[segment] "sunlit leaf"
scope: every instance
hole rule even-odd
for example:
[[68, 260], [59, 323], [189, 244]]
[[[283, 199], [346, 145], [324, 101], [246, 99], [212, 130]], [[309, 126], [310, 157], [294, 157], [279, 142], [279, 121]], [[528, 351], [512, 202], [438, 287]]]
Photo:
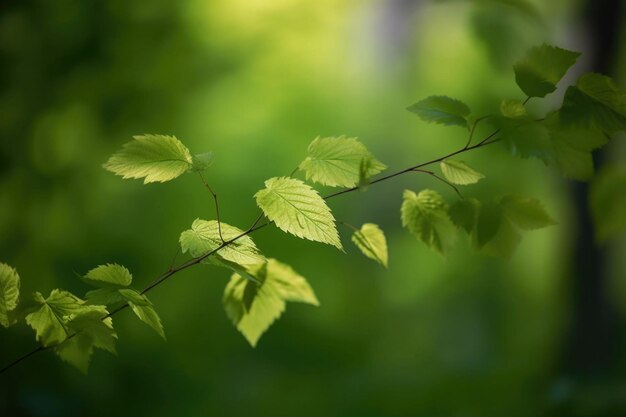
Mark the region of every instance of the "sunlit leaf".
[[66, 322], [75, 314], [80, 313], [81, 309], [84, 309], [84, 301], [66, 291], [54, 289], [48, 298], [44, 298], [41, 293], [35, 292], [35, 300], [41, 307], [26, 316], [26, 323], [36, 331], [36, 339], [41, 342], [44, 346], [51, 346], [61, 343], [68, 335], [66, 326]]
[[319, 194], [309, 186], [300, 180], [286, 177], [276, 177], [265, 181], [265, 188], [257, 192], [255, 196], [258, 205], [263, 211], [266, 217], [272, 221], [282, 230], [298, 237], [333, 245], [340, 249], [342, 247], [335, 224], [335, 220], [329, 208]]
[[89, 271], [83, 278], [83, 280], [92, 285], [100, 287], [125, 287], [131, 284], [132, 280], [132, 276], [126, 267], [116, 264], [104, 264], [106, 265], [101, 265]]
[[149, 299], [144, 295], [140, 294], [138, 291], [131, 289], [120, 289], [119, 292], [128, 303], [132, 310], [139, 319], [154, 329], [161, 337], [165, 339], [165, 334], [161, 320]]
[[318, 306], [319, 303], [313, 291], [305, 279], [295, 272], [292, 268], [273, 259], [268, 259], [267, 263], [255, 267], [250, 270], [260, 284], [234, 274], [225, 289], [223, 301], [227, 315], [252, 346], [256, 345], [260, 337], [269, 327], [285, 311], [286, 301], [300, 302]]
[[145, 135], [141, 136], [134, 136], [134, 140], [127, 143], [104, 164], [104, 168], [124, 178], [144, 178], [144, 183], [161, 182], [166, 182], [178, 177], [189, 170], [193, 165], [193, 159], [188, 149], [175, 137], [162, 135]]
[[440, 164], [441, 170], [445, 178], [451, 183], [459, 185], [467, 185], [476, 183], [482, 179], [484, 175], [476, 171], [463, 162], [451, 159], [445, 159]]
[[353, 233], [352, 240], [365, 256], [376, 261], [384, 267], [387, 268], [388, 260], [388, 253], [386, 239], [382, 230], [375, 224], [366, 223], [361, 226], [361, 228]]
[[324, 185], [333, 186], [353, 187], [359, 182], [360, 171], [363, 167], [363, 160], [367, 159], [364, 175], [368, 178], [384, 170], [386, 166], [374, 158], [364, 145], [355, 138], [341, 136], [337, 137], [316, 138], [309, 146], [307, 158], [299, 165], [299, 169], [305, 172], [307, 179]]

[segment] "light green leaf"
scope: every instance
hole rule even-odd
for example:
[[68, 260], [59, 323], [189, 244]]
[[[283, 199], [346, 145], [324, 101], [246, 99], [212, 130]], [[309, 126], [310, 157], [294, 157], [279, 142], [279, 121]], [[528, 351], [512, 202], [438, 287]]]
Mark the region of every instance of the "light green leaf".
[[504, 210], [504, 215], [517, 227], [524, 230], [533, 230], [542, 228], [556, 224], [556, 223], [549, 215], [539, 200], [532, 198], [509, 195], [502, 198], [500, 203]]
[[516, 81], [521, 90], [530, 97], [542, 97], [556, 90], [556, 85], [561, 79], [567, 71], [576, 61], [580, 53], [570, 51], [549, 45], [544, 44], [538, 47], [531, 48], [526, 55], [524, 59], [516, 63], [514, 66]]
[[591, 182], [589, 197], [589, 203], [592, 216], [594, 222], [596, 238], [600, 242], [605, 242], [611, 239], [623, 236], [626, 229], [626, 168], [622, 165], [611, 165], [602, 169]]
[[109, 317], [105, 318], [108, 314], [107, 309], [103, 306], [98, 306], [92, 305], [90, 306], [83, 306], [80, 311], [70, 316], [66, 325], [74, 333], [79, 333], [90, 337], [94, 346], [112, 353], [116, 353], [115, 346], [115, 339], [117, 339], [117, 334], [113, 328], [112, 319]]
[[476, 183], [482, 179], [485, 176], [471, 168], [463, 162], [450, 159], [445, 159], [440, 163], [440, 167], [445, 178], [453, 184], [462, 185], [467, 185]]
[[403, 196], [403, 203], [401, 209], [401, 217], [403, 226], [407, 228], [410, 232], [425, 243], [444, 255], [450, 249], [456, 238], [456, 232], [455, 228], [447, 214], [447, 205], [441, 196], [433, 190], [424, 190], [416, 195], [413, 191], [405, 190]]
[[[213, 220], [208, 221], [197, 219], [193, 223], [191, 229], [184, 231], [180, 237], [180, 242], [183, 253], [189, 252], [191, 256], [198, 257], [216, 249], [221, 246], [222, 242], [220, 238], [218, 222]], [[216, 253], [207, 258], [207, 262], [214, 263], [215, 260], [230, 262], [240, 265], [248, 265], [262, 263], [265, 259], [249, 236], [243, 236], [230, 244], [222, 248]], [[242, 230], [222, 222], [221, 227], [222, 236], [226, 242], [244, 234]]]
[[298, 237], [333, 245], [340, 249], [342, 247], [335, 224], [335, 220], [330, 210], [324, 201], [315, 190], [300, 180], [286, 177], [276, 177], [265, 181], [265, 189], [258, 191], [255, 196], [257, 204], [263, 211], [266, 217], [272, 221], [282, 230]]
[[307, 179], [324, 185], [331, 186], [353, 187], [359, 182], [360, 172], [364, 158], [368, 159], [364, 172], [366, 179], [384, 170], [386, 166], [374, 158], [364, 145], [355, 138], [341, 136], [337, 137], [316, 138], [309, 146], [307, 158], [299, 165], [299, 169], [305, 172]]
[[285, 309], [286, 301], [301, 302], [317, 306], [319, 303], [313, 291], [305, 279], [296, 273], [292, 268], [273, 259], [268, 259], [268, 263], [250, 268], [250, 273], [254, 275], [261, 284], [257, 284], [234, 273], [225, 289], [223, 301], [227, 315], [252, 346], [256, 346], [260, 337], [281, 314]]
[[36, 331], [36, 340], [40, 341], [45, 346], [50, 346], [58, 344], [64, 341], [68, 335], [66, 323], [73, 315], [80, 313], [81, 310], [85, 308], [83, 300], [66, 291], [54, 289], [46, 300], [41, 293], [36, 292], [34, 297], [36, 302], [40, 304], [40, 308], [26, 316], [26, 323]]
[[104, 264], [106, 265], [101, 265], [89, 271], [83, 278], [84, 281], [94, 286], [107, 288], [108, 287], [114, 288], [125, 287], [132, 283], [132, 276], [126, 267], [116, 264]]
[[501, 112], [503, 116], [509, 118], [514, 119], [528, 116], [527, 110], [522, 102], [518, 100], [505, 99], [501, 103]]
[[146, 296], [139, 293], [138, 291], [130, 289], [120, 289], [119, 292], [122, 295], [138, 318], [151, 327], [165, 340], [165, 335], [162, 323], [152, 304]]
[[19, 298], [20, 279], [16, 270], [7, 264], [0, 263], [0, 323], [5, 327], [9, 327], [14, 321], [10, 314], [17, 306]]
[[470, 115], [470, 109], [466, 104], [458, 100], [445, 96], [430, 96], [408, 107], [407, 110], [416, 114], [424, 121], [437, 123], [445, 125], [455, 125], [463, 127], [468, 127], [467, 117]]
[[188, 149], [175, 137], [162, 135], [144, 135], [142, 136], [134, 136], [134, 140], [125, 144], [122, 149], [118, 151], [104, 164], [104, 168], [124, 178], [144, 178], [144, 183], [165, 182], [176, 178], [189, 170], [193, 165], [193, 159]]
[[365, 256], [376, 261], [384, 267], [387, 268], [388, 262], [388, 253], [386, 240], [383, 232], [376, 224], [366, 223], [352, 235], [352, 240]]
[[570, 86], [565, 95], [561, 112], [563, 121], [576, 127], [583, 126], [597, 128], [606, 133], [612, 134], [618, 131], [626, 131], [626, 91], [620, 90], [611, 78], [600, 74], [588, 73], [581, 76], [578, 80], [576, 86]]

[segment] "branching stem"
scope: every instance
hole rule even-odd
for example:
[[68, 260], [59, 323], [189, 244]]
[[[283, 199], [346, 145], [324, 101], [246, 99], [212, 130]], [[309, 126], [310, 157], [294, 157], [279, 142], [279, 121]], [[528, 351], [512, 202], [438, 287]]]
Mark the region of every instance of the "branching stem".
[[[170, 278], [179, 272], [200, 263], [205, 259], [227, 246], [244, 237], [273, 223], [269, 221], [259, 224], [263, 216], [262, 212], [254, 222], [251, 227], [234, 237], [228, 240], [221, 239], [222, 243], [216, 248], [198, 257], [192, 258], [173, 268], [171, 267], [143, 289], [140, 294], [144, 295]], [[430, 171], [420, 169], [448, 158], [498, 142], [500, 139], [491, 140], [500, 130], [496, 130], [477, 144], [471, 146], [467, 146], [443, 156], [412, 166], [388, 175], [379, 178], [370, 182], [371, 185], [386, 181], [409, 172], [424, 172], [444, 180]], [[51, 349], [57, 345], [45, 347], [41, 345], [36, 348], [16, 359], [7, 365], [0, 369], [0, 375], [28, 358], [39, 352]], [[219, 207], [216, 195], [200, 173], [199, 174], [205, 186], [211, 193], [214, 199], [218, 221], [218, 229], [221, 237], [221, 224], [219, 214]], [[328, 200], [338, 196], [359, 190], [359, 187], [352, 187], [324, 196], [323, 199]], [[103, 320], [112, 316], [130, 306], [126, 303], [112, 311], [101, 319]], [[64, 342], [74, 337], [76, 333], [69, 335]]]
[[218, 232], [221, 242], [224, 243], [224, 239], [222, 235], [221, 221], [220, 217], [220, 213], [218, 199], [217, 195], [210, 186], [202, 174], [202, 172], [198, 171], [198, 174], [202, 182], [207, 189], [208, 189], [212, 196], [214, 201], [216, 214], [218, 225]]
[[464, 199], [464, 197], [458, 188], [453, 184], [444, 178], [436, 174], [435, 172], [427, 170], [419, 169], [415, 169], [412, 171], [416, 172], [425, 173], [433, 177], [451, 187], [461, 199]]

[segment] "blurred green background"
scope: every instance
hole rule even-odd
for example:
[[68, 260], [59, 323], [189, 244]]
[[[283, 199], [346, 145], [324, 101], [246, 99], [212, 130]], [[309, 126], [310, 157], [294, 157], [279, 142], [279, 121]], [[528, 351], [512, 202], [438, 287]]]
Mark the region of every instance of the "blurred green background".
[[[594, 1], [534, 1], [541, 18], [497, 1], [326, 0], [30, 1], [2, 1], [0, 14], [0, 260], [16, 267], [22, 278], [22, 296], [59, 287], [81, 294], [88, 289], [75, 275], [105, 262], [123, 263], [133, 272], [136, 285], [143, 286], [167, 268], [176, 251], [178, 235], [196, 218], [214, 219], [211, 197], [191, 174], [169, 184], [143, 186], [140, 181], [124, 181], [100, 168], [103, 162], [135, 133], [175, 134], [195, 153], [214, 151], [217, 160], [206, 176], [220, 197], [223, 221], [245, 229], [258, 213], [252, 196], [268, 177], [288, 174], [305, 155], [307, 145], [315, 136], [357, 135], [392, 171], [445, 154], [465, 143], [464, 130], [425, 125], [403, 108], [430, 94], [444, 94], [464, 100], [479, 114], [496, 110], [501, 98], [524, 98], [515, 85], [510, 64], [530, 46], [545, 41], [586, 53], [567, 80], [597, 64], [600, 50], [610, 49], [609, 72], [624, 86], [626, 82], [625, 18], [608, 7], [621, 1], [597, 1], [608, 20], [600, 26], [591, 19]], [[605, 249], [602, 270], [582, 280], [603, 283], [601, 294], [587, 294], [573, 278], [578, 268], [579, 212], [571, 184], [537, 161], [514, 160], [503, 148], [491, 147], [464, 158], [488, 177], [464, 193], [473, 197], [515, 192], [540, 197], [560, 225], [526, 235], [510, 262], [478, 254], [464, 241], [444, 260], [401, 229], [399, 211], [402, 189], [434, 188], [452, 200], [454, 193], [425, 176], [406, 176], [330, 202], [337, 218], [355, 224], [375, 221], [386, 231], [390, 254], [389, 271], [385, 271], [350, 247], [348, 230], [341, 230], [347, 254], [266, 228], [253, 236], [266, 255], [289, 263], [310, 281], [321, 301], [320, 308], [291, 304], [253, 350], [225, 317], [220, 301], [229, 272], [207, 266], [194, 267], [149, 293], [165, 324], [167, 343], [125, 311], [114, 318], [119, 335], [118, 357], [97, 351], [87, 377], [45, 351], [0, 376], [0, 415], [5, 416], [466, 416], [626, 416], [626, 266], [624, 241]], [[35, 346], [32, 330], [22, 325], [0, 332], [0, 356], [2, 365]], [[607, 319], [579, 329], [576, 315], [587, 308], [607, 314]], [[604, 25], [617, 36], [599, 43], [593, 32]], [[533, 106], [539, 112], [559, 102], [560, 92]], [[584, 331], [597, 328], [608, 329], [596, 338]], [[579, 352], [581, 338], [590, 345]]]

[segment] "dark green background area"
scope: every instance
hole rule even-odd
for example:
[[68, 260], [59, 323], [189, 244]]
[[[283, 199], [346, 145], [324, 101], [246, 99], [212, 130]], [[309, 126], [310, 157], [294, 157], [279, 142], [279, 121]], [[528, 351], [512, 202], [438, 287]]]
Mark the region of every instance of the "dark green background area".
[[[60, 0], [3, 2], [0, 11], [0, 260], [14, 266], [22, 277], [22, 299], [60, 287], [82, 295], [89, 288], [76, 277], [101, 263], [116, 262], [129, 267], [139, 288], [168, 268], [180, 234], [197, 218], [214, 219], [212, 200], [196, 176], [186, 175], [170, 183], [142, 185], [140, 181], [124, 181], [101, 168], [109, 156], [136, 133], [174, 134], [195, 153], [213, 151], [217, 157], [206, 177], [218, 194], [224, 222], [245, 229], [259, 213], [252, 196], [268, 177], [286, 175], [304, 158], [309, 142], [317, 136], [347, 135], [359, 137], [392, 171], [454, 151], [466, 142], [465, 130], [424, 124], [404, 108], [427, 95], [446, 94], [467, 102], [477, 115], [497, 111], [501, 98], [524, 99], [515, 84], [511, 65], [529, 46], [547, 41], [585, 54], [565, 82], [592, 68], [599, 54], [588, 9], [582, 1], [536, 1], [541, 19], [500, 2], [369, 0], [281, 0], [89, 1]], [[87, 377], [46, 351], [0, 376], [0, 415], [5, 416], [376, 416], [626, 416], [626, 264], [623, 238], [608, 247], [604, 268], [591, 278], [604, 281], [603, 303], [588, 308], [609, 312], [610, 320], [596, 325], [611, 328], [581, 353], [576, 344], [576, 313], [591, 295], [580, 291], [575, 280], [580, 207], [571, 193], [574, 186], [538, 161], [513, 158], [503, 146], [492, 146], [463, 157], [487, 178], [463, 191], [469, 196], [484, 197], [514, 192], [540, 198], [559, 225], [527, 234], [511, 261], [487, 257], [474, 251], [463, 237], [445, 260], [400, 227], [401, 191], [432, 187], [453, 202], [456, 194], [425, 175], [404, 176], [330, 201], [336, 218], [356, 225], [374, 221], [386, 232], [390, 252], [388, 272], [360, 254], [349, 240], [350, 230], [340, 229], [347, 254], [267, 228], [252, 236], [266, 255], [288, 263], [311, 282], [322, 306], [290, 305], [253, 350], [227, 319], [220, 303], [229, 272], [203, 265], [182, 272], [148, 294], [164, 322], [167, 343], [126, 311], [114, 317], [119, 336], [117, 357], [97, 350]], [[0, 363], [4, 364], [35, 346], [33, 331], [24, 324], [0, 331]], [[620, 31], [611, 42], [611, 74], [623, 88], [626, 84], [626, 44]], [[530, 105], [538, 114], [560, 102], [562, 90]], [[623, 141], [613, 146], [609, 159], [624, 151]], [[616, 28], [624, 27], [626, 19], [618, 16]]]

